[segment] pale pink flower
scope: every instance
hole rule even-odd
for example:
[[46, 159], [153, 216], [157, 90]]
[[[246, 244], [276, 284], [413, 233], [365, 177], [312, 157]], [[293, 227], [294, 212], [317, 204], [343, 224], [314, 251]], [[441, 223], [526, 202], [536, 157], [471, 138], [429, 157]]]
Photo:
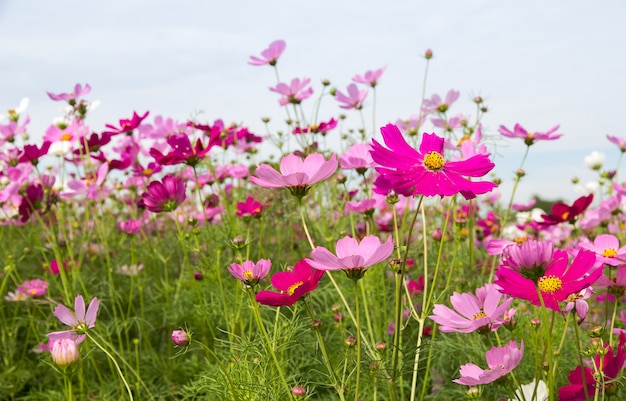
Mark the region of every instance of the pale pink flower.
[[424, 113], [445, 113], [449, 108], [460, 96], [460, 92], [452, 89], [448, 91], [444, 101], [438, 94], [434, 94], [430, 99], [424, 99], [423, 105], [422, 109]]
[[493, 347], [486, 352], [486, 360], [489, 368], [484, 370], [472, 363], [462, 365], [460, 369], [461, 378], [453, 380], [455, 383], [472, 386], [490, 383], [506, 375], [516, 368], [523, 356], [524, 352], [524, 344], [522, 339], [519, 350], [515, 341], [511, 341], [502, 347]]
[[282, 40], [276, 40], [269, 45], [269, 47], [261, 52], [261, 58], [254, 56], [250, 56], [249, 64], [252, 65], [258, 66], [267, 64], [272, 66], [276, 65], [278, 59], [286, 48], [286, 43]]
[[107, 197], [110, 191], [106, 189], [102, 186], [110, 168], [107, 163], [103, 163], [98, 169], [94, 178], [93, 174], [82, 180], [73, 179], [68, 181], [67, 185], [70, 190], [65, 192], [60, 193], [60, 196], [64, 198], [71, 198], [83, 195], [89, 199], [102, 199]]
[[304, 160], [299, 156], [290, 154], [282, 158], [280, 164], [280, 173], [270, 166], [266, 164], [262, 164], [256, 168], [256, 176], [251, 176], [250, 181], [254, 184], [262, 187], [273, 188], [287, 188], [297, 197], [301, 197], [305, 196], [312, 185], [328, 178], [334, 174], [338, 166], [335, 155], [332, 155], [331, 160], [325, 161], [323, 154], [315, 153], [307, 156]]
[[47, 282], [43, 280], [39, 279], [33, 279], [35, 280], [25, 281], [21, 284], [23, 285], [18, 286], [17, 291], [22, 294], [32, 297], [44, 296], [47, 291]]
[[347, 95], [345, 95], [340, 91], [336, 89], [335, 95], [335, 99], [340, 103], [342, 103], [339, 108], [346, 109], [354, 109], [359, 110], [363, 107], [363, 103], [367, 95], [367, 90], [359, 91], [356, 84], [353, 83], [347, 86]]
[[598, 261], [613, 266], [618, 266], [624, 264], [624, 259], [626, 259], [626, 245], [620, 247], [619, 239], [616, 236], [608, 234], [602, 234], [595, 237], [593, 244], [589, 241], [583, 241], [578, 244], [578, 247], [584, 249], [589, 250], [596, 253]]
[[339, 161], [341, 168], [346, 170], [351, 169], [355, 169], [359, 172], [364, 172], [367, 168], [375, 166], [374, 160], [372, 158], [370, 153], [371, 145], [363, 143], [359, 143], [349, 147], [347, 151], [339, 158]]
[[237, 279], [248, 285], [252, 286], [257, 284], [259, 280], [265, 279], [271, 268], [271, 260], [265, 259], [261, 259], [255, 263], [249, 260], [244, 261], [241, 265], [237, 263], [233, 263], [228, 267], [228, 271]]
[[589, 308], [588, 304], [586, 300], [592, 296], [593, 292], [592, 287], [588, 287], [576, 293], [573, 293], [568, 296], [566, 300], [567, 303], [563, 310], [566, 314], [574, 310], [579, 317], [578, 324], [581, 324], [585, 318], [588, 312]]
[[46, 334], [51, 341], [57, 341], [66, 338], [74, 340], [78, 345], [85, 339], [87, 330], [95, 327], [96, 318], [99, 306], [99, 302], [97, 298], [92, 299], [86, 312], [85, 309], [85, 303], [82, 295], [78, 295], [75, 299], [74, 307], [74, 311], [61, 304], [57, 305], [54, 311], [54, 315], [63, 323], [71, 327], [70, 330], [59, 331]]
[[274, 87], [270, 87], [270, 91], [272, 91], [281, 94], [282, 96], [279, 100], [279, 104], [283, 106], [290, 104], [300, 104], [302, 100], [306, 99], [312, 95], [313, 91], [311, 87], [307, 87], [311, 81], [308, 77], [301, 80], [298, 78], [294, 78], [289, 85], [281, 82]]
[[83, 87], [82, 85], [77, 83], [75, 86], [73, 91], [68, 93], [63, 93], [55, 94], [50, 92], [46, 92], [50, 98], [55, 101], [62, 101], [75, 102], [75, 100], [90, 93], [91, 89], [91, 85], [87, 84]]
[[621, 138], [609, 135], [606, 135], [607, 139], [619, 147], [622, 153], [626, 152], [626, 139]]
[[359, 242], [351, 237], [347, 236], [337, 241], [336, 246], [336, 255], [322, 247], [316, 247], [311, 253], [311, 258], [304, 259], [314, 268], [320, 270], [344, 270], [349, 277], [353, 279], [358, 279], [362, 277], [365, 272], [365, 269], [383, 261], [389, 257], [393, 251], [394, 247], [391, 236], [389, 236], [386, 242], [382, 243], [377, 236], [366, 236]]
[[80, 355], [77, 344], [76, 342], [69, 338], [62, 338], [58, 340], [51, 340], [48, 346], [52, 359], [59, 367], [64, 368], [79, 361]]
[[378, 81], [387, 68], [383, 67], [373, 71], [369, 70], [363, 75], [357, 74], [351, 79], [355, 82], [369, 85], [373, 88], [377, 86]]
[[346, 202], [345, 209], [351, 212], [360, 213], [373, 212], [376, 207], [377, 200], [372, 198], [373, 199], [367, 199], [360, 201], [350, 201]]
[[554, 134], [559, 129], [559, 125], [553, 127], [545, 132], [529, 132], [525, 129], [519, 124], [515, 124], [513, 131], [510, 131], [509, 129], [502, 125], [499, 128], [499, 133], [505, 137], [514, 138], [518, 138], [523, 139], [527, 146], [531, 146], [537, 140], [555, 140], [561, 137], [564, 134]]

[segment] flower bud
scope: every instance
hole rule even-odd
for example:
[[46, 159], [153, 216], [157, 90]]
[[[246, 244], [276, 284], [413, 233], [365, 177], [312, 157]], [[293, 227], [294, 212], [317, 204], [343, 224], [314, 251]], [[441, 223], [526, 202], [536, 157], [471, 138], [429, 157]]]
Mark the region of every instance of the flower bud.
[[433, 239], [437, 241], [441, 240], [442, 238], [442, 231], [439, 229], [435, 229], [434, 231], [433, 229], [432, 235], [431, 233]]
[[344, 342], [347, 347], [352, 347], [354, 346], [356, 342], [356, 338], [353, 336], [348, 336], [344, 341]]
[[53, 360], [59, 367], [64, 368], [74, 363], [79, 361], [80, 357], [79, 351], [77, 345], [74, 340], [68, 338], [64, 338], [56, 341], [52, 341], [50, 348], [51, 355]]
[[178, 346], [186, 346], [189, 344], [191, 335], [187, 332], [184, 330], [174, 330], [171, 335], [171, 338], [174, 344]]
[[203, 279], [203, 274], [200, 270], [196, 270], [194, 273], [194, 279], [197, 281], [202, 281]]
[[432, 58], [433, 56], [433, 51], [431, 49], [427, 49], [424, 53], [424, 58], [428, 60]]
[[305, 388], [304, 387], [300, 385], [297, 385], [293, 387], [291, 392], [293, 396], [298, 397], [298, 398], [306, 396], [307, 392]]

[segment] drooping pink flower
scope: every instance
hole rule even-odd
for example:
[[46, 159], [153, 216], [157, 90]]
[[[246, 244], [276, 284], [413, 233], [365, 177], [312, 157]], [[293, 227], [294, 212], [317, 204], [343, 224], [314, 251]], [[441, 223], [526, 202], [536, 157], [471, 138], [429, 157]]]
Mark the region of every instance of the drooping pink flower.
[[369, 168], [374, 166], [375, 164], [370, 153], [371, 147], [369, 144], [361, 143], [357, 143], [357, 144], [350, 146], [344, 154], [340, 156], [339, 161], [341, 168], [346, 170], [353, 169], [360, 173], [364, 173]]
[[461, 366], [460, 371], [461, 378], [453, 380], [455, 383], [472, 386], [490, 383], [506, 375], [516, 368], [523, 356], [524, 352], [524, 344], [522, 339], [519, 350], [515, 341], [510, 341], [508, 344], [501, 347], [493, 347], [486, 352], [486, 360], [489, 368], [484, 370], [473, 363], [469, 363]]
[[469, 333], [475, 331], [485, 334], [495, 330], [504, 322], [500, 316], [511, 306], [513, 299], [505, 296], [502, 303], [503, 294], [499, 292], [496, 286], [492, 284], [486, 284], [476, 290], [476, 296], [472, 293], [459, 293], [455, 292], [450, 298], [450, 302], [455, 310], [441, 304], [434, 304], [433, 313], [429, 318], [439, 324], [442, 332], [452, 332]]
[[386, 148], [374, 139], [371, 153], [373, 160], [381, 165], [375, 169], [380, 175], [374, 183], [376, 193], [386, 194], [391, 190], [406, 196], [421, 194], [427, 196], [450, 196], [459, 193], [467, 199], [472, 199], [477, 195], [487, 193], [497, 186], [493, 183], [488, 181], [471, 181], [464, 177], [482, 177], [495, 167], [486, 155], [481, 154], [462, 161], [447, 161], [443, 155], [444, 139], [434, 134], [428, 134], [424, 133], [419, 151], [412, 148], [405, 140], [396, 125], [388, 124], [381, 131]]
[[369, 70], [363, 75], [357, 74], [351, 79], [355, 82], [369, 85], [373, 88], [377, 86], [378, 81], [387, 68], [383, 67], [374, 71]]
[[563, 310], [564, 313], [575, 311], [579, 318], [578, 322], [579, 326], [584, 320], [588, 312], [589, 308], [588, 304], [586, 300], [592, 296], [593, 292], [592, 287], [587, 287], [580, 291], [581, 292], [571, 294], [567, 297], [566, 302], [567, 302]]
[[158, 181], [154, 181], [149, 184], [145, 193], [142, 194], [141, 200], [141, 204], [151, 211], [157, 213], [174, 211], [186, 198], [186, 184], [181, 178], [168, 175], [163, 178], [162, 182]]
[[320, 280], [325, 272], [311, 267], [304, 259], [293, 266], [293, 271], [285, 271], [276, 273], [272, 276], [271, 281], [272, 285], [282, 293], [265, 290], [260, 291], [256, 296], [256, 301], [262, 304], [272, 306], [288, 306], [292, 305], [310, 292], [316, 289]]
[[286, 43], [282, 40], [276, 40], [269, 45], [269, 47], [261, 52], [261, 58], [254, 56], [250, 56], [249, 64], [257, 66], [264, 65], [269, 64], [267, 65], [275, 66], [278, 59], [286, 48]]
[[87, 84], [83, 87], [82, 85], [77, 83], [75, 86], [73, 91], [68, 93], [63, 93], [55, 94], [50, 92], [46, 92], [50, 98], [55, 101], [66, 101], [69, 103], [75, 103], [77, 99], [90, 93], [91, 89], [91, 85]]
[[[528, 300], [533, 304], [539, 306], [543, 304], [547, 308], [560, 312], [559, 302], [566, 300], [570, 294], [577, 293], [588, 287], [596, 281], [602, 273], [603, 267], [593, 270], [596, 259], [595, 253], [581, 249], [569, 266], [567, 252], [555, 249], [553, 258], [546, 268], [543, 275], [535, 279], [537, 273], [531, 278], [524, 277], [519, 271], [503, 266], [498, 269], [494, 283], [500, 287], [500, 291], [513, 297]], [[541, 300], [538, 293], [541, 293]]]
[[422, 109], [424, 113], [445, 113], [449, 108], [460, 96], [460, 92], [450, 89], [446, 95], [445, 100], [442, 100], [438, 94], [434, 94], [430, 99], [424, 99]]
[[592, 243], [588, 241], [581, 241], [578, 245], [579, 248], [585, 249], [596, 253], [598, 260], [606, 264], [613, 266], [618, 266], [626, 263], [623, 259], [626, 259], [626, 245], [620, 247], [619, 239], [616, 236], [608, 234], [601, 234], [596, 237]]
[[533, 145], [535, 141], [540, 140], [555, 140], [561, 137], [564, 134], [554, 134], [559, 129], [559, 125], [553, 127], [545, 132], [529, 132], [525, 129], [519, 124], [515, 124], [513, 131], [509, 130], [509, 129], [502, 125], [499, 128], [499, 133], [505, 137], [514, 138], [519, 138], [523, 139], [526, 145], [529, 146]]
[[237, 202], [237, 210], [236, 215], [239, 217], [259, 217], [264, 209], [263, 205], [251, 196], [248, 196], [245, 202]]
[[35, 279], [28, 281], [24, 281], [21, 285], [17, 287], [17, 291], [22, 294], [32, 297], [36, 297], [45, 295], [47, 291], [47, 282], [43, 280], [39, 279]]
[[389, 236], [386, 242], [382, 243], [378, 237], [370, 235], [365, 237], [359, 242], [354, 238], [347, 236], [337, 241], [336, 246], [336, 255], [322, 247], [316, 247], [311, 253], [311, 258], [304, 259], [314, 268], [325, 271], [328, 270], [344, 270], [350, 279], [356, 280], [360, 279], [365, 273], [366, 269], [387, 259], [393, 251], [394, 247], [391, 236]]
[[233, 263], [228, 267], [228, 271], [237, 279], [249, 286], [253, 286], [266, 277], [270, 270], [272, 264], [270, 259], [261, 259], [255, 263], [249, 260], [244, 261], [243, 264]]
[[606, 135], [607, 139], [619, 147], [622, 153], [626, 152], [626, 139], [621, 138], [609, 135]]
[[119, 119], [119, 127], [109, 124], [104, 125], [110, 131], [104, 131], [103, 134], [115, 135], [124, 133], [128, 134], [132, 134], [133, 130], [139, 127], [142, 121], [149, 115], [149, 111], [145, 111], [144, 115], [140, 116], [134, 111], [133, 116], [129, 119]]
[[271, 188], [288, 188], [294, 196], [301, 198], [307, 194], [311, 186], [316, 183], [325, 180], [334, 174], [338, 166], [334, 153], [330, 160], [326, 161], [323, 155], [318, 153], [314, 153], [307, 156], [304, 160], [300, 157], [294, 154], [290, 154], [282, 158], [280, 164], [280, 173], [270, 166], [265, 164], [258, 166], [256, 170], [256, 176], [251, 176], [250, 181], [254, 184], [262, 187]]
[[347, 95], [344, 95], [340, 90], [336, 90], [335, 94], [335, 98], [340, 104], [341, 102], [340, 108], [345, 109], [354, 109], [358, 110], [362, 109], [364, 100], [367, 96], [367, 90], [359, 90], [356, 84], [353, 83], [347, 86]]
[[85, 339], [87, 331], [95, 326], [96, 318], [99, 306], [99, 302], [97, 298], [92, 299], [86, 311], [85, 310], [85, 303], [82, 295], [78, 295], [75, 299], [74, 306], [74, 311], [61, 304], [57, 305], [54, 311], [54, 315], [63, 323], [71, 327], [70, 330], [59, 331], [46, 334], [51, 341], [57, 341], [66, 338], [70, 338], [79, 344]]
[[282, 96], [279, 100], [279, 104], [283, 106], [290, 104], [300, 104], [304, 100], [308, 98], [312, 95], [313, 91], [312, 87], [307, 87], [311, 81], [308, 77], [301, 80], [298, 78], [293, 78], [290, 84], [280, 82], [274, 87], [270, 87], [270, 91], [281, 94]]

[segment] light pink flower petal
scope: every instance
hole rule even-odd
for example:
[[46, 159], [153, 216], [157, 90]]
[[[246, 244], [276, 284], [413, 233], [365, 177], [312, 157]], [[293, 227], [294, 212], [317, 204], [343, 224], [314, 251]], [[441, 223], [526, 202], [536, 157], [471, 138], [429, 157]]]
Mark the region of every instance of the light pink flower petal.
[[85, 320], [85, 303], [83, 298], [82, 295], [78, 295], [75, 299], [74, 307], [76, 319], [80, 322], [86, 321]]
[[359, 252], [359, 245], [356, 239], [351, 237], [347, 236], [337, 241], [336, 246], [336, 253], [338, 258], [342, 258], [358, 254]]
[[314, 268], [320, 270], [339, 270], [343, 268], [343, 267], [338, 258], [330, 252], [325, 248], [321, 247], [316, 247], [311, 253], [311, 259], [307, 258], [306, 262]]
[[86, 322], [88, 328], [92, 328], [95, 326], [96, 318], [99, 307], [99, 301], [98, 299], [94, 297], [91, 301], [87, 310], [85, 318], [85, 324]]
[[61, 322], [69, 326], [73, 326], [79, 323], [72, 311], [64, 305], [60, 305], [55, 306], [54, 314]]

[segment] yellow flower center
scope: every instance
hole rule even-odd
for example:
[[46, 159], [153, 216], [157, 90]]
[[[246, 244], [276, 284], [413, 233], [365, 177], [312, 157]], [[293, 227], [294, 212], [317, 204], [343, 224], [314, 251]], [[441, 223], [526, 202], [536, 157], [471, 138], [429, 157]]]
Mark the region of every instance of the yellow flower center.
[[432, 171], [439, 171], [445, 165], [445, 160], [443, 156], [437, 152], [428, 152], [424, 157], [424, 166], [428, 169]]
[[530, 132], [527, 133], [527, 138], [533, 139], [532, 138], [534, 137], [534, 133]]
[[289, 287], [287, 291], [289, 295], [293, 295], [293, 294], [297, 288], [298, 288], [304, 283], [300, 281], [293, 284]]
[[69, 133], [65, 133], [61, 135], [61, 140], [64, 141], [68, 141], [72, 139], [72, 135]]
[[472, 138], [468, 135], [465, 135], [458, 141], [457, 146], [459, 146], [460, 147], [464, 142], [472, 140], [470, 139]]
[[561, 217], [562, 217], [563, 220], [568, 220], [569, 215], [569, 211], [568, 211], [564, 213], [563, 213]]
[[153, 174], [153, 170], [149, 168], [145, 168], [143, 171], [143, 175], [146, 176], [151, 176]]
[[608, 248], [603, 251], [602, 256], [610, 258], [612, 258], [617, 254], [617, 250], [613, 248]]
[[514, 242], [518, 245], [520, 245], [526, 242], [527, 242], [527, 236], [519, 236], [514, 239]]
[[247, 270], [242, 273], [242, 274], [246, 279], [247, 280], [252, 280], [253, 278], [253, 272], [251, 270]]
[[485, 312], [481, 310], [480, 312], [474, 315], [472, 319], [475, 320], [482, 318], [487, 317], [486, 313]]
[[542, 276], [538, 281], [538, 286], [541, 291], [547, 293], [552, 294], [558, 290], [562, 288], [562, 280], [552, 275], [547, 276]]

